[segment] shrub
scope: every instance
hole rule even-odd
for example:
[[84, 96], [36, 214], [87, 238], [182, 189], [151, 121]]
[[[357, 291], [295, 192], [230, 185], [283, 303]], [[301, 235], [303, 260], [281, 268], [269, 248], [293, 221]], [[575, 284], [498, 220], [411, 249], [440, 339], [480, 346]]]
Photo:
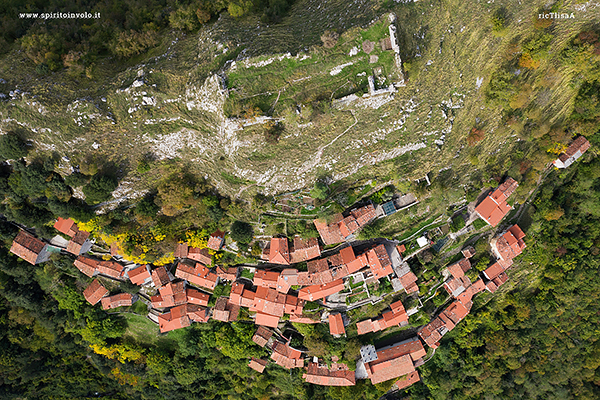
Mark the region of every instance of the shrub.
[[246, 246], [252, 241], [253, 237], [253, 229], [251, 225], [245, 222], [241, 221], [235, 221], [231, 227], [231, 238], [238, 243]]
[[0, 157], [6, 160], [15, 159], [19, 159], [28, 155], [28, 147], [31, 146], [30, 142], [26, 141], [20, 133], [15, 132], [11, 131], [4, 135], [0, 136]]
[[86, 196], [86, 202], [89, 204], [96, 204], [107, 200], [111, 198], [111, 193], [116, 189], [118, 182], [114, 176], [95, 174], [91, 179], [89, 183], [83, 187], [83, 191]]
[[450, 228], [452, 232], [456, 232], [463, 228], [465, 225], [465, 221], [462, 215], [458, 215], [452, 219], [452, 224], [451, 222]]

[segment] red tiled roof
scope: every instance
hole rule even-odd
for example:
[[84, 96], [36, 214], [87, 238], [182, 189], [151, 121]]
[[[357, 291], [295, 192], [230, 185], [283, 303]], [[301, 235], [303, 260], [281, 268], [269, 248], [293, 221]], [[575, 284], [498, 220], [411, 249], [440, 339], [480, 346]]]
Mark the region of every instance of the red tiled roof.
[[397, 249], [400, 254], [402, 254], [405, 250], [406, 252], [406, 248], [404, 244], [400, 245], [397, 245]]
[[158, 316], [160, 330], [162, 334], [163, 333], [173, 330], [185, 327], [190, 326], [190, 319], [187, 312], [187, 305], [181, 305], [171, 309], [169, 312], [162, 314]]
[[231, 322], [237, 320], [239, 313], [240, 307], [230, 302], [228, 297], [220, 297], [216, 302], [215, 306], [213, 309], [213, 319], [218, 320], [224, 322]]
[[302, 353], [286, 344], [279, 342], [275, 342], [273, 346], [273, 351], [271, 357], [277, 364], [287, 369], [303, 367], [304, 363], [302, 357]]
[[290, 263], [296, 263], [312, 259], [321, 256], [321, 249], [318, 242], [317, 238], [310, 238], [305, 240], [299, 237], [295, 237], [293, 241], [293, 246], [290, 255]]
[[286, 295], [278, 292], [273, 289], [264, 287], [258, 287], [254, 296], [254, 300], [250, 311], [255, 311], [275, 316], [282, 317], [285, 312], [285, 307]]
[[131, 306], [133, 303], [133, 296], [128, 293], [121, 293], [108, 297], [104, 297], [101, 301], [103, 310], [107, 310], [123, 306]]
[[151, 274], [152, 280], [156, 288], [159, 288], [164, 285], [170, 282], [170, 280], [167, 272], [166, 267], [162, 266], [152, 270]]
[[475, 249], [471, 246], [469, 246], [461, 251], [464, 257], [467, 258], [471, 258], [474, 254], [475, 256]]
[[290, 258], [287, 238], [271, 238], [270, 246], [270, 250], [269, 261], [271, 263], [288, 265], [290, 262]]
[[58, 218], [55, 224], [54, 223], [54, 228], [60, 232], [68, 236], [74, 236], [79, 230], [77, 224], [71, 219], [64, 219], [60, 217], [58, 217]]
[[260, 373], [262, 373], [268, 363], [268, 360], [257, 359], [257, 358], [252, 357], [248, 365], [251, 368]]
[[373, 321], [370, 319], [368, 319], [363, 321], [357, 322], [357, 325], [358, 335], [366, 334], [367, 333], [374, 332]]
[[484, 276], [489, 280], [492, 280], [505, 270], [504, 269], [498, 262], [496, 262], [493, 264], [485, 270], [483, 272]]
[[211, 265], [212, 261], [212, 257], [209, 253], [209, 250], [206, 248], [202, 248], [202, 249], [190, 247], [189, 249], [188, 247], [188, 258], [189, 258], [202, 263], [206, 265]]
[[280, 318], [279, 316], [275, 316], [258, 312], [256, 314], [255, 324], [269, 327], [273, 328], [277, 328]]
[[372, 332], [375, 332], [399, 325], [406, 325], [408, 322], [408, 316], [400, 299], [389, 306], [391, 310], [383, 313], [380, 318], [367, 320], [357, 323], [358, 334], [360, 335]]
[[357, 226], [361, 227], [369, 223], [372, 219], [376, 218], [377, 214], [375, 209], [373, 205], [369, 204], [369, 205], [353, 210], [349, 213], [356, 219]]
[[[521, 254], [526, 245], [523, 239], [525, 235], [518, 225], [513, 225], [510, 229], [495, 241], [495, 249], [502, 260], [511, 260]], [[494, 249], [494, 245], [492, 242], [492, 249]]]
[[175, 250], [174, 255], [177, 258], [187, 258], [188, 254], [188, 247], [187, 243], [178, 243]]
[[34, 265], [41, 262], [40, 255], [47, 245], [39, 239], [30, 234], [25, 231], [21, 230], [17, 235], [13, 241], [10, 250], [10, 252], [30, 263]]
[[490, 281], [486, 283], [486, 289], [492, 293], [494, 293], [498, 288], [498, 286], [492, 281]]
[[128, 275], [131, 282], [137, 285], [142, 285], [149, 278], [151, 278], [151, 274], [150, 274], [148, 265], [143, 265], [141, 266], [136, 268], [128, 271]]
[[384, 245], [380, 244], [367, 252], [368, 259], [371, 270], [376, 279], [378, 279], [389, 275], [393, 273], [392, 264]]
[[213, 290], [215, 288], [218, 278], [216, 274], [212, 272], [205, 266], [200, 263], [196, 263], [195, 268], [186, 263], [180, 262], [177, 267], [176, 271], [175, 276], [186, 280], [190, 283], [199, 286]]
[[162, 308], [171, 307], [175, 305], [174, 300], [175, 299], [171, 296], [164, 298], [159, 294], [153, 296], [151, 296], [150, 301], [151, 299], [151, 304], [153, 308]]
[[219, 266], [216, 269], [216, 273], [218, 277], [224, 280], [234, 281], [237, 277], [238, 273], [238, 268], [236, 267], [229, 267], [226, 271], [223, 267]]
[[100, 261], [87, 256], [79, 255], [74, 262], [75, 267], [76, 267], [83, 273], [89, 277], [92, 277], [96, 271]]
[[571, 143], [564, 153], [560, 154], [557, 160], [553, 161], [556, 167], [560, 162], [565, 163], [571, 158], [575, 158], [569, 163], [563, 166], [567, 167], [575, 160], [578, 158], [589, 149], [590, 145], [589, 141], [584, 137], [580, 136]]
[[171, 303], [171, 300], [168, 299], [171, 298], [173, 305], [180, 305], [186, 303], [187, 299], [185, 291], [185, 283], [181, 281], [180, 282], [174, 283], [170, 282], [163, 286], [159, 288], [160, 295], [165, 302]]
[[395, 382], [395, 384], [398, 388], [398, 390], [401, 390], [406, 388], [414, 384], [415, 383], [420, 381], [420, 377], [418, 371], [414, 371], [410, 373], [402, 377], [402, 378]]
[[313, 222], [321, 237], [321, 238], [326, 245], [336, 244], [344, 241], [346, 237], [342, 236], [338, 223], [328, 225], [326, 222], [316, 219]]
[[326, 284], [320, 285], [314, 285], [302, 288], [297, 295], [300, 299], [312, 301], [324, 298], [330, 295], [338, 292], [344, 289], [344, 284], [343, 279], [339, 279], [332, 282]]
[[511, 207], [506, 203], [506, 199], [512, 194], [519, 184], [513, 178], [508, 178], [504, 183], [499, 186], [496, 190], [485, 198], [475, 209], [482, 219], [487, 222], [492, 226], [496, 226], [505, 215], [510, 211]]
[[308, 366], [306, 374], [303, 374], [303, 378], [309, 383], [326, 386], [351, 386], [355, 385], [355, 372], [348, 370], [339, 370], [331, 371], [325, 367], [319, 367], [319, 365], [311, 362]]
[[96, 279], [94, 279], [83, 292], [84, 297], [90, 304], [94, 305], [99, 302], [102, 297], [106, 296], [110, 292]]
[[421, 343], [416, 337], [412, 339], [377, 351], [377, 360], [365, 364], [369, 378], [373, 384], [379, 383], [408, 374], [409, 373], [415, 371], [414, 360], [423, 357], [426, 353]]
[[300, 314], [301, 315], [291, 314], [290, 315], [289, 321], [291, 322], [307, 324], [316, 324], [322, 322], [318, 319], [315, 319], [312, 317]]
[[498, 287], [500, 286], [508, 280], [508, 277], [506, 273], [503, 272], [497, 276], [494, 280], [493, 278], [493, 283]]
[[234, 304], [239, 305], [241, 305], [242, 294], [244, 290], [244, 285], [240, 282], [233, 282], [232, 284], [232, 288], [230, 292], [230, 294], [229, 301]]
[[225, 233], [219, 230], [218, 230], [213, 233], [210, 236], [207, 243], [207, 248], [209, 248], [218, 251], [221, 247], [223, 243], [225, 235]]
[[256, 286], [262, 287], [277, 288], [277, 282], [279, 277], [279, 273], [275, 271], [260, 270], [256, 270], [253, 279], [253, 284]]
[[337, 336], [346, 334], [342, 317], [342, 315], [338, 313], [339, 314], [330, 314], [328, 318], [330, 331], [331, 335]]
[[116, 262], [111, 260], [105, 261], [103, 260], [98, 263], [97, 270], [98, 273], [117, 279], [121, 278], [123, 274], [124, 270], [124, 266]]
[[418, 334], [428, 346], [434, 349], [439, 346], [439, 342], [444, 335], [452, 329], [447, 327], [445, 320], [444, 320], [438, 316], [420, 330]]
[[200, 291], [196, 289], [190, 288], [186, 288], [185, 291], [188, 303], [194, 304], [202, 306], [207, 306], [210, 296], [207, 294]]
[[202, 307], [196, 304], [186, 304], [186, 309], [187, 315], [190, 320], [194, 322], [199, 322], [204, 323], [208, 322], [210, 316], [208, 308]]
[[417, 284], [416, 286], [417, 279], [416, 275], [412, 272], [410, 272], [398, 278], [400, 281], [405, 290], [408, 294], [419, 291]]
[[308, 273], [313, 274], [321, 272], [326, 271], [330, 268], [328, 264], [327, 259], [318, 259], [316, 260], [308, 261], [307, 264]]
[[81, 255], [83, 246], [88, 239], [89, 235], [89, 232], [79, 231], [72, 238], [67, 245], [67, 251], [72, 254], [77, 255]]
[[271, 337], [272, 337], [273, 333], [274, 332], [269, 329], [268, 329], [263, 326], [259, 326], [257, 330], [253, 336], [252, 339], [256, 344], [262, 347], [265, 347]]
[[289, 314], [294, 314], [298, 315], [302, 314], [305, 302], [294, 295], [288, 294], [285, 298], [285, 304], [284, 313]]
[[284, 269], [278, 276], [278, 280], [277, 283], [276, 288], [279, 292], [286, 293], [288, 292], [290, 287], [293, 286], [298, 285], [298, 271], [295, 269], [288, 269]]
[[471, 264], [469, 260], [470, 259], [464, 258], [459, 261], [447, 267], [448, 271], [454, 278], [459, 279], [463, 277], [465, 272], [466, 272], [471, 268]]

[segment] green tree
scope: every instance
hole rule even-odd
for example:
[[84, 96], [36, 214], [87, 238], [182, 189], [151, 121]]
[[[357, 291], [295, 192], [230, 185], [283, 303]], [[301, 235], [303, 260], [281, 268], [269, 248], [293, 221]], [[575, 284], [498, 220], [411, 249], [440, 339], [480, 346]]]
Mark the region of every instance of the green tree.
[[96, 204], [107, 200], [111, 198], [111, 195], [118, 185], [117, 179], [113, 176], [99, 173], [93, 176], [88, 184], [83, 187], [83, 191], [86, 196], [86, 202], [89, 204]]
[[5, 160], [9, 160], [18, 159], [27, 156], [29, 148], [31, 147], [31, 142], [24, 139], [23, 134], [14, 131], [10, 131], [5, 134], [0, 136], [0, 157]]
[[327, 198], [328, 188], [326, 184], [324, 182], [320, 181], [316, 181], [313, 188], [310, 192], [310, 193], [312, 197], [317, 199], [324, 200]]
[[231, 226], [231, 238], [238, 243], [246, 246], [252, 241], [253, 237], [253, 229], [251, 225], [245, 222], [241, 221], [235, 221]]

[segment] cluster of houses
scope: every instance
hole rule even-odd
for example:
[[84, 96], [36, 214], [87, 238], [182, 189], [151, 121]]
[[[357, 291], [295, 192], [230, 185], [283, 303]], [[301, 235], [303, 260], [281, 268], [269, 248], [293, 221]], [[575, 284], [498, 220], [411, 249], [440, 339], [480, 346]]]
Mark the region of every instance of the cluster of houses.
[[[508, 277], [505, 272], [513, 263], [512, 259], [521, 254], [526, 245], [523, 239], [525, 235], [518, 225], [513, 225], [499, 236], [491, 240], [490, 245], [497, 260], [482, 273], [485, 280], [479, 278], [473, 283], [465, 274], [471, 267], [470, 259], [474, 254], [474, 249], [470, 247], [462, 251], [464, 258], [448, 267], [444, 272], [445, 277], [444, 288], [454, 300], [448, 308], [443, 311], [427, 325], [420, 330], [418, 334], [428, 346], [435, 349], [439, 346], [441, 338], [450, 331], [463, 319], [467, 316], [471, 309], [473, 296], [481, 291], [486, 290], [493, 293], [501, 285], [507, 281]], [[494, 228], [506, 215], [512, 208], [507, 202], [508, 197], [516, 190], [518, 184], [513, 178], [508, 178], [497, 188], [485, 197], [475, 209], [476, 214]]]
[[[92, 306], [100, 302], [104, 310], [133, 305], [141, 296], [125, 293], [110, 294], [97, 277], [126, 281], [156, 292], [146, 300], [152, 307], [149, 317], [159, 325], [161, 333], [187, 327], [193, 322], [207, 323], [210, 318], [225, 322], [236, 321], [243, 306], [253, 313], [254, 322], [258, 327], [252, 339], [258, 345], [271, 351], [270, 360], [251, 358], [248, 366], [261, 373], [270, 361], [284, 368], [305, 368], [305, 358], [303, 352], [290, 346], [290, 340], [278, 334], [278, 327], [282, 319], [302, 323], [317, 323], [322, 322], [304, 314], [306, 301], [324, 301], [330, 296], [345, 289], [345, 279], [360, 271], [371, 282], [395, 275], [396, 285], [410, 294], [418, 291], [417, 279], [401, 256], [405, 246], [393, 247], [377, 244], [358, 252], [350, 245], [333, 254], [322, 258], [322, 247], [317, 239], [294, 238], [291, 244], [286, 237], [273, 237], [263, 251], [262, 259], [273, 266], [269, 269], [257, 269], [252, 279], [241, 278], [239, 268], [212, 266], [211, 250], [219, 251], [224, 243], [225, 232], [218, 231], [210, 235], [206, 248], [189, 247], [187, 243], [179, 243], [174, 251], [177, 262], [174, 274], [164, 266], [152, 268], [148, 265], [125, 265], [112, 259], [106, 260], [86, 255], [92, 247], [88, 232], [80, 230], [72, 219], [59, 218], [53, 227], [70, 238], [65, 247], [58, 250], [24, 230], [19, 231], [9, 251], [34, 265], [48, 260], [52, 252], [63, 250], [76, 256], [74, 264], [82, 273], [93, 279], [82, 294]], [[308, 383], [332, 386], [353, 386], [357, 378], [370, 379], [373, 384], [396, 379], [395, 387], [402, 389], [420, 380], [416, 368], [422, 364], [426, 353], [421, 340], [433, 349], [439, 346], [441, 338], [467, 316], [471, 309], [473, 296], [484, 290], [494, 293], [508, 278], [505, 272], [525, 247], [523, 230], [514, 224], [489, 243], [497, 260], [473, 282], [466, 274], [471, 267], [472, 247], [462, 250], [464, 258], [445, 268], [443, 286], [454, 301], [419, 332], [417, 337], [379, 349], [372, 345], [362, 346], [356, 372], [334, 359], [329, 367], [315, 358], [309, 361], [303, 376]], [[325, 246], [353, 240], [358, 230], [378, 217], [378, 213], [371, 204], [335, 216], [330, 223], [317, 219], [314, 223]], [[512, 208], [506, 201], [519, 185], [514, 179], [509, 178], [477, 204], [474, 212], [491, 226], [496, 227]], [[357, 322], [358, 335], [362, 335], [408, 324], [408, 315], [401, 301], [396, 301], [378, 317]], [[591, 146], [585, 138], [579, 137], [553, 164], [558, 168], [567, 168]], [[328, 315], [330, 333], [335, 337], [345, 336], [349, 319], [343, 314], [332, 310]], [[210, 298], [219, 282], [231, 283], [230, 295], [220, 297], [209, 307]], [[281, 267], [306, 262], [306, 271]]]

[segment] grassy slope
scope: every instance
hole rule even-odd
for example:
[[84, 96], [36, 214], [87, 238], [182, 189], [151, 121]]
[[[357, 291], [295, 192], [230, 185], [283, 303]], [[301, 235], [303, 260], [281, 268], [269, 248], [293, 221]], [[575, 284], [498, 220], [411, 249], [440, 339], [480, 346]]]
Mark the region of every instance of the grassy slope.
[[[225, 15], [196, 35], [168, 34], [159, 48], [126, 64], [109, 59], [97, 60], [94, 79], [70, 78], [65, 71], [41, 78], [35, 75], [33, 66], [16, 50], [5, 55], [0, 66], [0, 76], [9, 82], [0, 86], [3, 94], [18, 87], [29, 94], [12, 101], [0, 103], [1, 129], [9, 129], [18, 123], [37, 130], [33, 135], [41, 150], [57, 150], [61, 155], [94, 152], [120, 165], [133, 188], [146, 188], [157, 177], [152, 173], [140, 176], [134, 171], [138, 158], [150, 151], [160, 158], [179, 155], [201, 174], [208, 174], [223, 192], [233, 195], [250, 196], [257, 191], [277, 192], [311, 185], [317, 176], [327, 175], [346, 180], [350, 186], [367, 179], [415, 179], [451, 166], [453, 188], [481, 178], [480, 168], [493, 156], [501, 174], [507, 170], [501, 161], [518, 147], [527, 153], [528, 144], [517, 140], [518, 129], [502, 125], [499, 109], [484, 106], [482, 93], [490, 74], [501, 61], [511, 39], [526, 36], [534, 29], [531, 21], [537, 10], [534, 5], [504, 0], [509, 16], [509, 27], [501, 38], [491, 34], [490, 15], [498, 4], [445, 1], [427, 1], [405, 4], [388, 3], [397, 15], [402, 54], [408, 70], [408, 84], [395, 95], [395, 100], [375, 110], [368, 108], [354, 109], [357, 124], [348, 110], [328, 110], [307, 128], [297, 127], [308, 122], [307, 117], [297, 117], [290, 107], [308, 94], [332, 94], [352, 78], [356, 87], [362, 84], [356, 74], [369, 69], [364, 52], [350, 58], [347, 51], [370, 34], [353, 29], [343, 35], [337, 47], [330, 51], [314, 47], [325, 29], [345, 30], [357, 25], [365, 25], [388, 10], [376, 2], [358, 2], [299, 0], [282, 24], [269, 27], [252, 18], [236, 21]], [[222, 104], [214, 89], [204, 94], [201, 89], [207, 76], [241, 53], [249, 56], [300, 50], [320, 61], [318, 71], [327, 72], [331, 66], [363, 58], [336, 77], [322, 72], [323, 79], [311, 79], [289, 87], [273, 111], [286, 128], [278, 145], [265, 144], [260, 125], [229, 133], [221, 129], [222, 114], [187, 102]], [[281, 88], [283, 80], [312, 75], [316, 69], [307, 62], [285, 60], [260, 69], [229, 72], [229, 84], [248, 97], [270, 88]], [[568, 40], [577, 27], [593, 19], [597, 11], [580, 12], [577, 19], [556, 23], [554, 47]], [[575, 90], [557, 80], [555, 96], [543, 112], [560, 119]], [[470, 149], [464, 139], [475, 123], [486, 131], [486, 139]], [[390, 162], [407, 146], [421, 143], [427, 146]], [[146, 84], [140, 88], [130, 87], [142, 71]], [[460, 200], [463, 191], [447, 192], [448, 202]], [[141, 106], [144, 96], [156, 98], [157, 106]], [[265, 102], [272, 105], [276, 94], [266, 96]], [[444, 144], [438, 147], [433, 140], [444, 138]], [[483, 78], [481, 89], [476, 86], [477, 78]], [[263, 55], [252, 62], [269, 58]], [[476, 154], [478, 162], [469, 161]], [[242, 190], [257, 181], [258, 185]], [[338, 141], [332, 140], [346, 131]], [[567, 2], [564, 9], [574, 8]]]

